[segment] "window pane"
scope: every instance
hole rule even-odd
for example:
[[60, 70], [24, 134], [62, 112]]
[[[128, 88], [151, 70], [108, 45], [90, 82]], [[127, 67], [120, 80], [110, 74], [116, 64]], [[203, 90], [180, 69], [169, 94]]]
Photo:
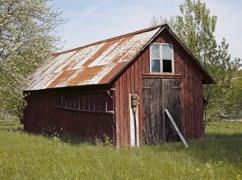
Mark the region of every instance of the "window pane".
[[163, 72], [172, 72], [172, 61], [170, 60], [163, 60]]
[[163, 59], [171, 60], [172, 58], [172, 53], [173, 49], [171, 45], [162, 45], [162, 51], [163, 49], [162, 56], [163, 54]]
[[151, 63], [152, 70], [151, 68], [152, 72], [160, 72], [160, 60], [158, 59], [152, 59], [151, 61], [152, 65]]
[[151, 58], [154, 59], [160, 59], [160, 54], [159, 45], [155, 44], [151, 45]]

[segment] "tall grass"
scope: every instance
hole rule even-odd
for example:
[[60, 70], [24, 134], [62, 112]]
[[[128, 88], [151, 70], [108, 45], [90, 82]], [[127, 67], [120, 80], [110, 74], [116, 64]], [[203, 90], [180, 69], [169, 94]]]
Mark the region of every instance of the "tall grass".
[[169, 143], [156, 146], [144, 146], [140, 148], [122, 148], [118, 149], [110, 146], [97, 145], [93, 145], [82, 143], [70, 144], [62, 141], [56, 138], [47, 138], [42, 136], [30, 135], [22, 132], [18, 124], [12, 125], [0, 122], [0, 179], [242, 179], [242, 123], [234, 122], [230, 122], [212, 123], [207, 129], [207, 134], [203, 139], [189, 141], [190, 148], [185, 149], [181, 143]]

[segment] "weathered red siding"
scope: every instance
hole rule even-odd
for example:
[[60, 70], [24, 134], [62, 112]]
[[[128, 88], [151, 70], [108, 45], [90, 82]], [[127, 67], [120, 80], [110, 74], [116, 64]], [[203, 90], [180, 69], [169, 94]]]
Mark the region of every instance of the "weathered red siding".
[[202, 100], [202, 75], [197, 64], [193, 63], [194, 60], [186, 53], [179, 43], [177, 43], [173, 37], [169, 33], [165, 31], [158, 37], [153, 42], [166, 43], [173, 44], [174, 48], [175, 71], [175, 75], [150, 75], [150, 61], [149, 48], [147, 47], [133, 63], [128, 66], [124, 72], [114, 81], [115, 89], [115, 105], [117, 144], [120, 145], [130, 145], [130, 126], [129, 124], [130, 120], [129, 93], [138, 93], [140, 98], [139, 111], [139, 134], [142, 142], [144, 124], [143, 120], [144, 118], [142, 98], [143, 97], [142, 90], [142, 79], [151, 77], [162, 78], [181, 78], [181, 121], [182, 131], [185, 136], [189, 138], [194, 138], [201, 137], [203, 133], [203, 123]]
[[28, 104], [25, 110], [24, 117], [25, 117], [24, 122], [24, 129], [28, 132], [39, 133], [49, 126], [55, 127], [57, 132], [64, 133], [69, 133], [78, 135], [84, 138], [102, 138], [105, 136], [107, 136], [114, 140], [115, 140], [115, 125], [113, 117], [113, 114], [103, 113], [88, 112], [84, 112], [69, 110], [62, 109], [56, 107], [56, 101], [55, 96], [56, 90], [50, 90], [46, 91], [40, 91], [32, 92], [26, 97]]
[[[91, 112], [85, 112], [60, 109], [55, 106], [56, 101], [55, 94], [58, 90], [58, 89], [35, 91], [30, 92], [27, 98], [28, 105], [27, 105], [24, 116], [24, 129], [29, 132], [39, 133], [51, 123], [56, 127], [56, 131], [66, 133], [77, 134], [85, 138], [101, 137], [105, 135], [116, 141], [116, 145], [130, 145], [130, 118], [129, 95], [132, 93], [138, 93], [140, 98], [139, 109], [138, 108], [139, 128], [139, 136], [142, 144], [144, 130], [144, 119], [143, 98], [143, 78], [177, 78], [181, 80], [181, 130], [187, 138], [197, 138], [203, 136], [202, 87], [202, 74], [200, 68], [194, 61], [194, 60], [169, 33], [165, 30], [153, 41], [156, 42], [173, 44], [174, 49], [175, 71], [175, 75], [154, 75], [150, 74], [150, 58], [149, 46], [131, 63], [130, 63], [122, 73], [114, 79], [109, 88], [114, 88], [114, 114]], [[86, 86], [85, 92], [98, 89], [98, 87], [94, 87], [90, 89]], [[71, 87], [62, 88], [62, 91], [71, 91]], [[76, 88], [76, 92], [82, 89]], [[119, 67], [123, 66], [120, 62]], [[112, 77], [108, 77], [108, 79], [112, 79]]]

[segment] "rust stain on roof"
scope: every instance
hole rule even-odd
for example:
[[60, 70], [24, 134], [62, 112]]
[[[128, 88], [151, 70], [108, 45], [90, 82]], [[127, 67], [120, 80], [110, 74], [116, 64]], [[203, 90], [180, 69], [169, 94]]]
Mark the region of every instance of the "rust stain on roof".
[[63, 71], [71, 70], [78, 62], [73, 60], [63, 68]]
[[88, 65], [94, 61], [103, 53], [113, 44], [114, 44], [114, 43], [116, 40], [112, 41], [106, 43], [92, 56], [83, 64], [83, 66], [87, 66]]
[[163, 26], [158, 26], [131, 33], [124, 35], [101, 41], [94, 43], [81, 47], [66, 51], [54, 54], [41, 65], [28, 79], [28, 87], [24, 90], [28, 91], [60, 87], [77, 86], [109, 83], [110, 80], [119, 73], [121, 69], [131, 61], [157, 33], [161, 30]]
[[68, 82], [69, 87], [70, 86], [73, 86], [77, 84], [81, 85], [82, 84], [86, 81], [87, 82], [92, 79], [92, 77], [96, 75], [102, 68], [102, 66], [94, 66], [96, 67], [87, 68], [82, 71], [79, 73], [78, 73], [76, 77]]
[[75, 70], [71, 70], [67, 71], [63, 71], [63, 73], [58, 76], [52, 83], [48, 85], [48, 88], [51, 88], [56, 87], [61, 83], [65, 81], [72, 75], [75, 73]]
[[106, 82], [110, 82], [116, 74], [116, 72], [121, 70], [127, 63], [125, 62], [121, 63], [116, 64], [115, 68], [114, 68], [104, 77], [100, 80], [100, 84], [105, 84]]

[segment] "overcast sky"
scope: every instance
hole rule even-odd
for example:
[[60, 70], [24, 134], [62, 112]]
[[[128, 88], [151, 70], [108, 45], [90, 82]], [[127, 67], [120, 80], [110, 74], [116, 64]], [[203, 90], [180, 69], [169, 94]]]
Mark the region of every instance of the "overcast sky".
[[[54, 6], [63, 11], [63, 16], [67, 21], [58, 27], [58, 33], [64, 42], [60, 46], [62, 50], [69, 49], [114, 36], [126, 33], [150, 26], [150, 23], [153, 16], [159, 16], [168, 17], [173, 16], [179, 13], [178, 5], [183, 1], [179, 0], [87, 0], [53, 0]], [[242, 57], [242, 0], [203, 0], [211, 10], [212, 14], [218, 16], [218, 21], [217, 26], [216, 37], [220, 42], [223, 37], [230, 43], [230, 51], [233, 57]]]

